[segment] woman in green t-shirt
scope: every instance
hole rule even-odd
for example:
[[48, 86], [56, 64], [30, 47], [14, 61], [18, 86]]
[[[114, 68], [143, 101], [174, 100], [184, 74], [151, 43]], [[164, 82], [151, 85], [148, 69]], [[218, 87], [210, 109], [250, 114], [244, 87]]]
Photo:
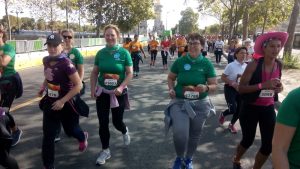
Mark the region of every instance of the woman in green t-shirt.
[[[1, 108], [2, 107], [7, 107], [9, 110], [15, 98], [20, 98], [23, 92], [23, 88], [21, 79], [19, 75], [16, 71], [14, 67], [15, 63], [15, 57], [16, 53], [14, 48], [10, 45], [6, 43], [7, 38], [6, 33], [2, 30], [0, 30], [0, 83], [0, 87], [2, 91], [0, 103]], [[8, 110], [7, 115], [11, 120], [10, 126], [12, 133], [12, 146], [15, 146], [19, 141], [23, 132], [22, 131], [22, 130], [18, 128], [12, 115], [11, 115]]]
[[180, 169], [183, 162], [187, 169], [192, 169], [193, 167], [192, 161], [193, 155], [196, 150], [202, 128], [211, 111], [212, 106], [208, 97], [207, 96], [209, 91], [215, 91], [217, 86], [216, 74], [212, 63], [206, 58], [202, 56], [201, 49], [203, 48], [205, 41], [203, 37], [196, 33], [193, 33], [188, 36], [188, 52], [185, 57], [178, 58], [173, 64], [170, 72], [168, 76], [168, 80], [169, 94], [172, 99], [166, 111], [166, 118], [170, 118], [173, 131], [173, 139], [177, 156], [174, 162], [172, 169]]
[[106, 41], [106, 45], [104, 48], [97, 52], [95, 59], [93, 70], [92, 70], [90, 79], [91, 83], [91, 97], [96, 98], [96, 102], [97, 112], [99, 123], [99, 134], [102, 145], [102, 150], [97, 158], [96, 163], [97, 165], [101, 165], [105, 163], [105, 161], [111, 157], [109, 146], [110, 133], [109, 132], [109, 115], [111, 109], [112, 117], [112, 121], [115, 128], [123, 134], [123, 141], [124, 145], [130, 145], [130, 139], [129, 132], [127, 127], [123, 121], [123, 116], [125, 108], [128, 108], [128, 101], [127, 86], [129, 82], [133, 76], [132, 60], [129, 51], [118, 45], [118, 40], [120, 36], [120, 32], [117, 26], [113, 25], [107, 25], [104, 29], [104, 36]]

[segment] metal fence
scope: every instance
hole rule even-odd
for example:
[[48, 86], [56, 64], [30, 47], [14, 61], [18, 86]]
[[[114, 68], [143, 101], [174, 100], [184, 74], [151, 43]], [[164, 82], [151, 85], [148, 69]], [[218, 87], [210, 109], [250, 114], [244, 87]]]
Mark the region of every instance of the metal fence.
[[[40, 40], [15, 40], [7, 41], [7, 43], [11, 45], [15, 48], [17, 54], [18, 53], [25, 53], [30, 52], [41, 51], [46, 49], [46, 45], [45, 47], [44, 44], [46, 41], [46, 39], [42, 39]], [[83, 47], [98, 46], [105, 45], [105, 39], [103, 38], [85, 38], [81, 39], [74, 39], [74, 47], [79, 47], [79, 48]]]

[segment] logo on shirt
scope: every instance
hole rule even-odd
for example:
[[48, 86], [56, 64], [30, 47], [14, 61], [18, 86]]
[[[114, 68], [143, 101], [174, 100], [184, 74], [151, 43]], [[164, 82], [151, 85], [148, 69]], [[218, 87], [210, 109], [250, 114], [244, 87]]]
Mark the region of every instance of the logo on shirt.
[[120, 54], [119, 53], [115, 53], [114, 56], [115, 61], [116, 60], [120, 60]]
[[185, 70], [190, 70], [191, 69], [191, 65], [189, 64], [185, 64], [184, 67]]
[[73, 60], [75, 57], [75, 55], [74, 54], [70, 54], [69, 58]]

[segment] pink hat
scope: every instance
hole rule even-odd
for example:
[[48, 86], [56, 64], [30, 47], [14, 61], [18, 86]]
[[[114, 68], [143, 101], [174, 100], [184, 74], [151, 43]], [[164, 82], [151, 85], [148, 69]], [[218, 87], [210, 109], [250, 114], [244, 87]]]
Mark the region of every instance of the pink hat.
[[288, 37], [288, 33], [286, 32], [270, 32], [268, 33], [263, 34], [259, 36], [258, 36], [255, 42], [254, 49], [255, 53], [260, 54], [258, 55], [262, 55], [264, 54], [263, 51], [263, 44], [267, 41], [273, 39], [277, 39], [281, 41], [282, 48], [284, 46], [286, 42]]
[[258, 59], [264, 56], [261, 55], [256, 53], [254, 53], [252, 57], [255, 59]]

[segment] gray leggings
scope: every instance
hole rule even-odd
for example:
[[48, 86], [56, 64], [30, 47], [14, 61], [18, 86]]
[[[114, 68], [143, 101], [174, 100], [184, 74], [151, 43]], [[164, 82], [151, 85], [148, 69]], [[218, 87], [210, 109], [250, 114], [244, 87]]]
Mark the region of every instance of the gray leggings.
[[210, 103], [205, 101], [200, 104], [199, 104], [192, 106], [192, 107], [196, 113], [196, 117], [193, 119], [190, 118], [185, 110], [182, 110], [182, 104], [174, 104], [170, 109], [170, 114], [172, 122], [173, 136], [173, 138], [175, 149], [177, 156], [182, 158], [184, 157], [188, 158], [192, 158], [195, 151], [196, 151], [201, 132], [210, 111]]

